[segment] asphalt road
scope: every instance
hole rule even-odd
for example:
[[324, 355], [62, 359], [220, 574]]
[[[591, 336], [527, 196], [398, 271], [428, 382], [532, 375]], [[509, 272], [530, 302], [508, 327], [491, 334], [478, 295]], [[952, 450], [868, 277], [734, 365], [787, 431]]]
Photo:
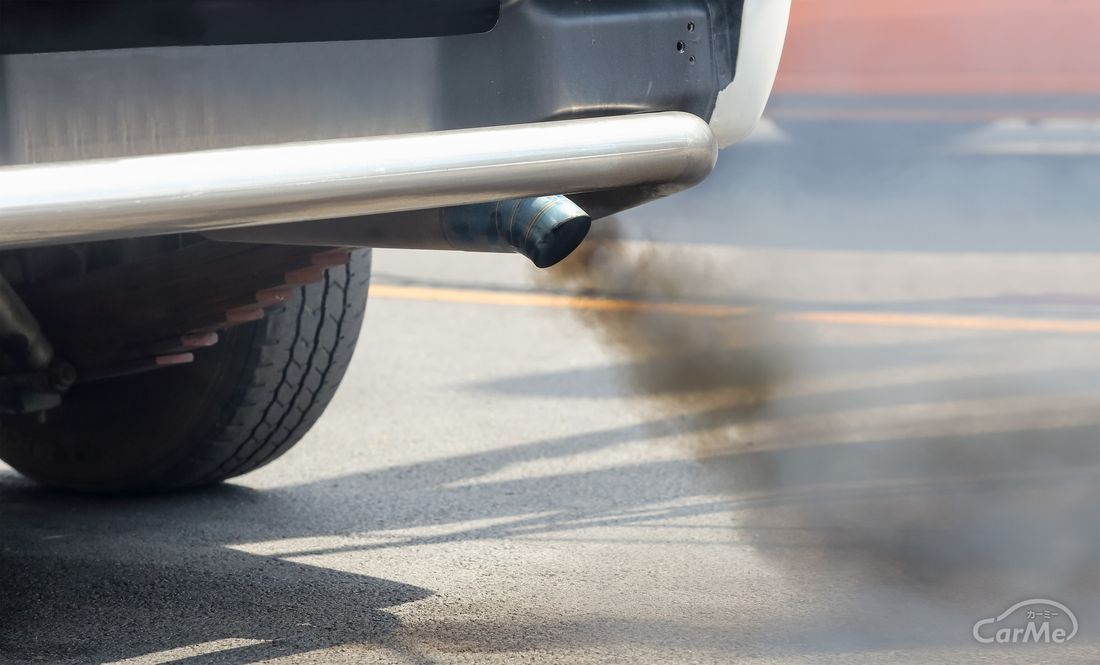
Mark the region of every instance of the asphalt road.
[[[1096, 166], [1078, 158], [1011, 158], [970, 169], [956, 155], [925, 163], [995, 186], [997, 174], [1034, 170], [1050, 184], [1048, 213], [1004, 178], [1004, 198], [1027, 198], [1027, 208], [961, 206], [954, 223], [943, 197], [914, 210], [921, 196], [900, 197], [895, 221], [887, 213], [890, 169], [870, 169], [816, 207], [794, 186], [814, 172], [785, 142], [786, 160], [760, 143], [731, 158], [701, 190], [622, 217], [628, 240], [604, 246], [567, 270], [539, 277], [517, 257], [380, 252], [362, 346], [329, 412], [298, 448], [265, 469], [208, 491], [142, 499], [93, 498], [43, 491], [0, 466], [0, 662], [11, 663], [734, 662], [1098, 662], [1100, 654], [1100, 261], [1082, 215]], [[973, 625], [1032, 598], [1055, 601], [1074, 613], [1079, 630], [1066, 644], [979, 645]], [[763, 191], [739, 184], [755, 162]], [[845, 199], [853, 215], [829, 233]], [[791, 186], [780, 200], [772, 190], [783, 177]], [[1051, 628], [1072, 626], [1063, 611]], [[930, 226], [913, 228], [922, 211]]]

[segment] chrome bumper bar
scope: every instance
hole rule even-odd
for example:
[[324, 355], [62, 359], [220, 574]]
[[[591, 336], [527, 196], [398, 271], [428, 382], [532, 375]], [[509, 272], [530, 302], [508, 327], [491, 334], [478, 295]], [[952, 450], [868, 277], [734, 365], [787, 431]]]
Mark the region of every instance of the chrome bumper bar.
[[714, 165], [718, 145], [706, 121], [677, 111], [463, 130], [229, 149], [104, 160], [0, 167], [0, 247], [201, 231], [429, 209], [550, 194], [592, 192], [636, 186], [665, 186], [667, 192], [688, 187], [705, 178]]

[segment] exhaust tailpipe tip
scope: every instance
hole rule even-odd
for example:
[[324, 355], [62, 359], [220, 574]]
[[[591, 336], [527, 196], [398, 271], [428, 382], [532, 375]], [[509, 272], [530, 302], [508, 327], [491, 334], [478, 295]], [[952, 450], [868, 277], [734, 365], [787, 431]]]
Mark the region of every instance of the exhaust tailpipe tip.
[[591, 228], [591, 216], [565, 196], [556, 195], [511, 200], [494, 203], [470, 205], [447, 209], [443, 213], [443, 231], [449, 243], [460, 248], [490, 245], [503, 249], [509, 249], [525, 256], [541, 269], [553, 266], [573, 252], [582, 242]]
[[546, 196], [516, 200], [498, 208], [506, 213], [508, 221], [503, 234], [514, 249], [528, 258], [539, 268], [547, 268], [563, 260], [579, 246], [591, 228], [591, 217], [572, 201], [564, 196]]

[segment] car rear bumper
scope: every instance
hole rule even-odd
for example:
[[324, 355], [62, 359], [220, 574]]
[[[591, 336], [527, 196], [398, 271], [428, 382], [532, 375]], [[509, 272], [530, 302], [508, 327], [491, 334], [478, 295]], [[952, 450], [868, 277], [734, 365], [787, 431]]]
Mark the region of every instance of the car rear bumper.
[[[113, 159], [90, 160], [0, 168], [0, 247], [94, 240], [211, 230], [432, 209], [552, 194], [576, 194], [582, 200], [610, 191], [639, 188], [654, 196], [674, 192], [700, 182], [714, 167], [718, 147], [706, 122], [681, 111], [381, 137], [309, 142]], [[400, 220], [394, 234], [401, 235]]]
[[[10, 54], [3, 56], [0, 83], [6, 113], [0, 117], [0, 161], [12, 165], [52, 164], [241, 148], [260, 151], [282, 143], [368, 140], [373, 137], [429, 133], [674, 111], [707, 121], [723, 146], [749, 133], [764, 106], [777, 62], [790, 0], [701, 0], [573, 2], [569, 0], [519, 0], [503, 4], [492, 28], [486, 32], [414, 38], [135, 48]], [[541, 184], [529, 179], [524, 192], [547, 194], [583, 192], [588, 212], [600, 217], [665, 194], [683, 178], [622, 178], [608, 186], [565, 189], [552, 178]], [[518, 150], [509, 160], [520, 165], [532, 157]], [[165, 233], [187, 229], [183, 223], [158, 227]], [[72, 192], [63, 182], [56, 190], [62, 200]], [[368, 214], [382, 211], [363, 208], [340, 214]], [[63, 237], [41, 232], [38, 239]], [[130, 233], [119, 224], [114, 235]]]

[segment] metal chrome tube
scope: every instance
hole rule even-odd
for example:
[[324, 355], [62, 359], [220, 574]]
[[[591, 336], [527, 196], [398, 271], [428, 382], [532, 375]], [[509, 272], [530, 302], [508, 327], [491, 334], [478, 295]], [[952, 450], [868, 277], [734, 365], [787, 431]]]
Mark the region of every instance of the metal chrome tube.
[[106, 160], [0, 167], [0, 246], [9, 246], [198, 231], [436, 208], [550, 194], [600, 191], [640, 185], [667, 185], [683, 189], [703, 179], [712, 169], [718, 151], [714, 137], [705, 121], [686, 113], [664, 112], [489, 128], [230, 149]]

